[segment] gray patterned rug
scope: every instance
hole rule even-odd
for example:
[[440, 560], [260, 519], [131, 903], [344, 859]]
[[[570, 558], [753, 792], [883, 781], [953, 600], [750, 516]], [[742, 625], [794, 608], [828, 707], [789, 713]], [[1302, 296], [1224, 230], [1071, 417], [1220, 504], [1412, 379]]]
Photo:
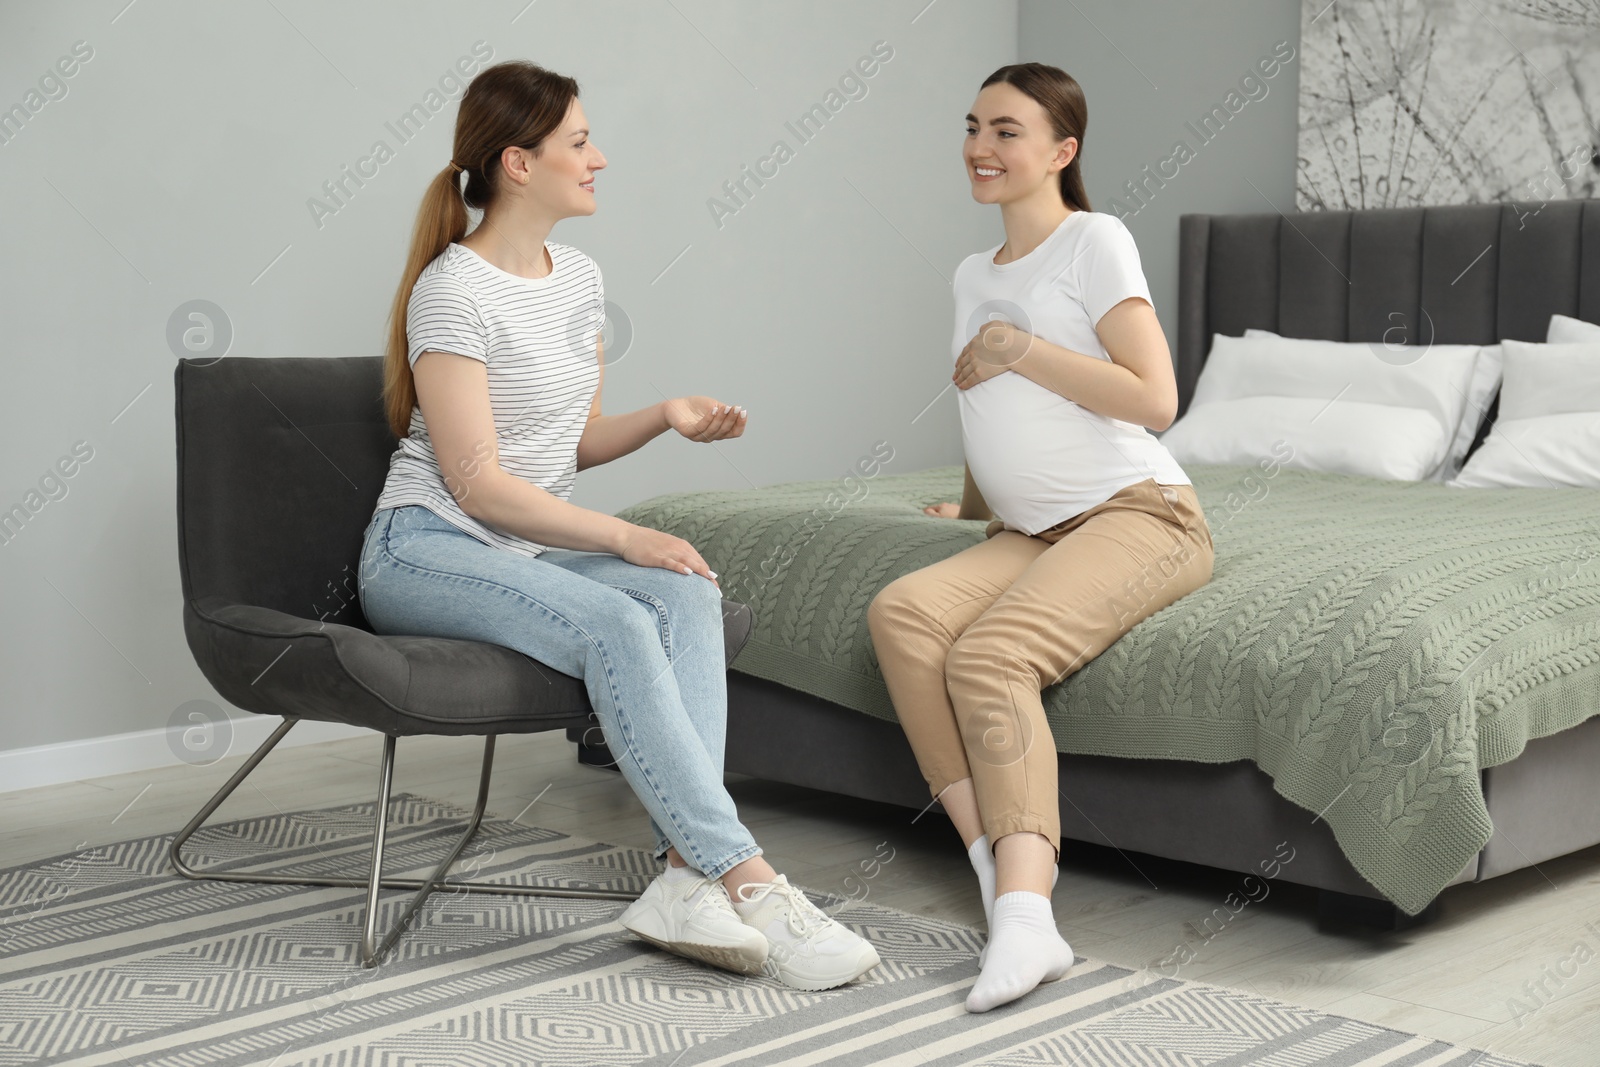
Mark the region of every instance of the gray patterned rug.
[[[883, 963], [851, 986], [817, 993], [796, 992], [767, 976], [742, 978], [658, 951], [616, 925], [624, 903], [438, 893], [379, 967], [363, 971], [355, 958], [364, 891], [188, 882], [166, 871], [165, 836], [104, 846], [0, 872], [0, 1064], [83, 1064], [164, 1067], [438, 1064], [708, 1067], [715, 1065], [1019, 1065], [1244, 1067], [1311, 1064], [1398, 1067], [1522, 1067], [1517, 1061], [1202, 983], [1165, 979], [1081, 958], [1069, 975], [1004, 1008], [973, 1017], [963, 1010], [982, 936], [970, 928], [808, 890], [815, 901], [875, 944]], [[271, 868], [361, 875], [371, 840], [370, 803], [222, 823], [195, 836], [190, 851], [201, 868], [240, 868], [246, 858], [276, 850]], [[469, 876], [641, 888], [656, 869], [647, 853], [490, 818], [463, 859]], [[442, 853], [466, 812], [425, 798], [400, 794], [395, 800], [386, 873], [420, 875]], [[388, 892], [382, 922], [393, 920], [408, 894]]]

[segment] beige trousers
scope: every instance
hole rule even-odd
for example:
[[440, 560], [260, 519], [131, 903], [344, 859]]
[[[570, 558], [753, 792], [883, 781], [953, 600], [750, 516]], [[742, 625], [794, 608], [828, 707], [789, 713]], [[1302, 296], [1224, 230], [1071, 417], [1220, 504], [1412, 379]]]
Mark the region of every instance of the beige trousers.
[[1059, 852], [1057, 750], [1043, 711], [1041, 691], [1080, 668], [1143, 619], [1211, 580], [1214, 553], [1210, 531], [1192, 485], [1160, 485], [1153, 478], [1129, 485], [1106, 501], [1032, 537], [991, 521], [984, 542], [891, 582], [872, 601], [867, 615], [877, 657], [899, 719], [934, 797], [952, 783], [971, 777], [990, 845], [1009, 833], [1031, 831], [1044, 835]]

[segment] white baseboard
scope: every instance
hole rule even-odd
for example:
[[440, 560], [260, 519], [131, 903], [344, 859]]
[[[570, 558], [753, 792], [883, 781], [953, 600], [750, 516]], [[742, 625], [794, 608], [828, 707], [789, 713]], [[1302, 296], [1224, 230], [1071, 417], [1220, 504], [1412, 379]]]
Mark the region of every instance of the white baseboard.
[[[32, 747], [0, 751], [0, 793], [176, 765], [183, 763], [169, 742], [169, 730], [162, 728], [146, 730]], [[344, 724], [301, 720], [278, 746], [284, 748], [362, 736], [378, 738], [376, 731]], [[227, 757], [243, 756], [257, 748], [283, 720], [277, 717], [252, 715], [231, 719], [233, 735]]]

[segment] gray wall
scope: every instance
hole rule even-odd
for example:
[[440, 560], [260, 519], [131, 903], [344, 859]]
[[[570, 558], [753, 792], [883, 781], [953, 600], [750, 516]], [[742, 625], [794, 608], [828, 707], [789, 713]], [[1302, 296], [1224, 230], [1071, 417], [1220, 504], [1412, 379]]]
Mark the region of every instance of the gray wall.
[[[453, 98], [404, 145], [387, 129], [481, 40], [497, 60], [528, 57], [577, 78], [596, 141], [610, 162], [597, 181], [598, 213], [558, 224], [552, 238], [579, 246], [602, 265], [609, 299], [632, 321], [633, 345], [606, 373], [605, 411], [628, 411], [674, 394], [706, 393], [751, 409], [749, 429], [739, 441], [695, 445], [670, 432], [638, 453], [580, 476], [573, 502], [610, 512], [662, 490], [741, 487], [838, 474], [881, 438], [894, 445], [891, 473], [961, 461], [954, 394], [911, 422], [949, 380], [950, 274], [962, 256], [997, 241], [998, 219], [971, 202], [959, 155], [965, 115], [983, 75], [1016, 57], [1015, 2], [752, 4], [730, 0], [355, 4], [207, 4], [177, 0], [97, 4], [0, 4], [0, 109], [34, 100], [38, 110], [0, 144], [0, 217], [8, 393], [0, 453], [0, 510], [32, 500], [43, 505], [0, 553], [6, 639], [0, 646], [0, 750], [161, 727], [184, 701], [215, 698], [183, 641], [175, 551], [171, 313], [198, 298], [222, 307], [235, 334], [227, 358], [376, 354], [422, 188], [450, 156]], [[894, 52], [806, 145], [786, 130], [882, 39]], [[784, 138], [795, 155], [719, 229], [706, 202]], [[319, 227], [307, 202], [384, 138], [395, 153]], [[90, 456], [46, 496], [39, 481], [80, 440]]]
[[[1019, 60], [1049, 63], [1069, 71], [1084, 89], [1089, 115], [1082, 159], [1091, 208], [1121, 216], [1137, 242], [1155, 307], [1172, 348], [1176, 350], [1178, 219], [1183, 213], [1294, 212], [1301, 6], [1293, 0], [1232, 0], [1227, 4], [1181, 4], [1163, 0], [1135, 0], [1064, 3], [1059, 0], [1021, 0], [1019, 7]], [[1279, 42], [1286, 42], [1294, 57], [1268, 79], [1256, 65], [1264, 58], [1272, 63]], [[1126, 192], [1129, 181], [1144, 185], [1138, 199]], [[1222, 110], [1207, 131], [1202, 121], [1216, 107]]]

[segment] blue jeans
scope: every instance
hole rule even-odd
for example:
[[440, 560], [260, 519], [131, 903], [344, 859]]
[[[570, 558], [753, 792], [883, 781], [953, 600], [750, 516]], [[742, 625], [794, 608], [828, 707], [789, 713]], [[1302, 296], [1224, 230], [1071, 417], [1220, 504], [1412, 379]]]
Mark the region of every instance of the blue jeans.
[[533, 558], [488, 545], [417, 504], [377, 510], [365, 533], [358, 579], [359, 602], [374, 632], [473, 639], [512, 648], [558, 672], [583, 680], [606, 741], [627, 781], [650, 815], [658, 860], [671, 844], [688, 864], [713, 879], [762, 851], [741, 821], [723, 782], [727, 698], [722, 596], [716, 585], [701, 575], [635, 565], [613, 554], [551, 548]]

